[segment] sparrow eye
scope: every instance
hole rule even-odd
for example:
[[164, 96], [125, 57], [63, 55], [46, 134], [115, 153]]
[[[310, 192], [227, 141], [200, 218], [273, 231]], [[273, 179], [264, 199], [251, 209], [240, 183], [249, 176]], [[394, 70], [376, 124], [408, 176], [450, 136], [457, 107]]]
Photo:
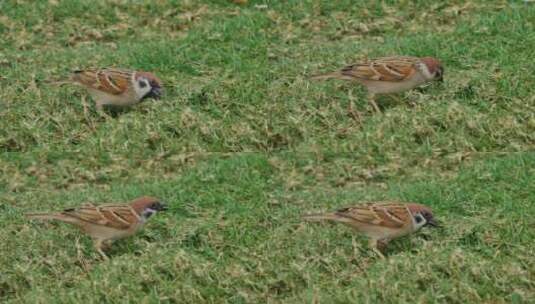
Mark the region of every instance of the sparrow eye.
[[439, 68], [435, 73], [435, 78], [439, 80], [443, 80], [443, 68]]
[[415, 220], [417, 224], [423, 223], [421, 222], [424, 220], [422, 216], [419, 214], [415, 216]]
[[150, 208], [157, 211], [162, 211], [167, 210], [167, 209], [166, 205], [159, 202], [155, 202], [157, 203], [152, 204]]

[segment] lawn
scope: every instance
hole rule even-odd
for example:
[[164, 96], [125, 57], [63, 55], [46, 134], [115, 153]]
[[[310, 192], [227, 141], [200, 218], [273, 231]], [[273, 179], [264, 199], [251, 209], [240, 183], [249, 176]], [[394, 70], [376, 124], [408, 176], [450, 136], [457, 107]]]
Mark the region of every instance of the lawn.
[[[528, 1], [352, 1], [348, 0], [256, 1], [120, 1], [0, 0], [0, 244], [0, 301], [7, 303], [484, 303], [527, 303], [535, 301], [535, 2]], [[415, 235], [392, 242], [383, 261], [367, 249], [367, 241], [346, 227], [302, 222], [301, 214], [330, 210], [357, 203], [385, 199], [411, 201], [429, 205], [443, 224], [443, 229], [424, 229]], [[109, 253], [111, 261], [102, 261], [92, 248], [90, 239], [67, 225], [27, 221], [24, 212], [60, 210], [86, 203], [125, 202], [143, 194], [159, 197], [170, 204], [170, 211], [156, 215], [139, 235], [117, 242]], [[361, 87], [342, 81], [309, 81], [308, 76], [337, 69], [356, 60], [397, 54], [439, 57], [445, 66], [445, 81], [405, 93], [378, 98], [383, 114], [374, 114]], [[73, 69], [110, 66], [152, 71], [163, 80], [166, 92], [161, 101], [148, 101], [107, 118], [98, 115], [87, 92], [75, 86], [53, 86], [50, 82], [65, 78]]]

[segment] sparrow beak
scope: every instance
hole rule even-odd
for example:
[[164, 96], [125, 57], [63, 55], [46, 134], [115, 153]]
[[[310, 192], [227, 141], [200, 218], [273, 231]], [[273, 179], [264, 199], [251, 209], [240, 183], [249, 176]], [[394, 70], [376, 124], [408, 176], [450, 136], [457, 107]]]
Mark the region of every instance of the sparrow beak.
[[162, 94], [162, 88], [160, 87], [153, 87], [149, 94], [149, 97], [156, 99], [160, 99]]
[[444, 71], [443, 68], [440, 68], [438, 72], [439, 73], [438, 77], [439, 76], [436, 80], [442, 83], [444, 82], [443, 75], [444, 75]]
[[152, 208], [157, 211], [160, 212], [160, 211], [164, 211], [168, 210], [167, 204], [165, 202], [161, 202], [161, 201], [159, 202], [155, 204], [154, 204]]
[[433, 218], [428, 220], [427, 221], [426, 226], [430, 226], [434, 228], [438, 228], [441, 227], [440, 223]]
[[158, 211], [164, 211], [168, 210], [167, 204], [166, 204], [162, 202], [160, 205], [160, 210]]

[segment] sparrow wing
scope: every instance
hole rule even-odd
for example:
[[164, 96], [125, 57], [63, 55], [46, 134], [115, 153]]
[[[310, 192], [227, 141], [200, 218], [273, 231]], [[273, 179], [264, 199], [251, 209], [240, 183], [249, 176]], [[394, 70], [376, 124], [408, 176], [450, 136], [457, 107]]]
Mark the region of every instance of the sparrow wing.
[[124, 93], [129, 87], [132, 77], [133, 72], [128, 70], [118, 69], [102, 69], [98, 70], [94, 69], [89, 69], [87, 70], [83, 70], [75, 71], [72, 77], [72, 80], [90, 88], [114, 95], [118, 95]]
[[410, 219], [410, 215], [405, 205], [397, 203], [370, 203], [341, 209], [335, 212], [337, 216], [350, 219], [354, 221], [369, 225], [373, 225], [391, 228], [400, 228], [409, 223], [411, 223]]
[[363, 80], [385, 81], [394, 82], [402, 81], [412, 76], [416, 71], [414, 65], [420, 60], [415, 57], [385, 57], [382, 58], [355, 64], [343, 68], [339, 73], [343, 76]]
[[121, 230], [129, 228], [140, 220], [139, 216], [131, 206], [127, 205], [103, 205], [99, 206], [88, 205], [73, 209], [67, 209], [62, 212], [63, 215], [73, 217], [86, 222], [111, 228], [119, 229]]

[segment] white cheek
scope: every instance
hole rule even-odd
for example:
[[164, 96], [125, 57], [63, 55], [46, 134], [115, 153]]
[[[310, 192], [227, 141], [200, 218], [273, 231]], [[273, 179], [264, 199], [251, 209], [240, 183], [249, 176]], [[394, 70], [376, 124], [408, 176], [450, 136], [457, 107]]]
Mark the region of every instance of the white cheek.
[[156, 210], [150, 209], [151, 208], [147, 208], [142, 212], [142, 216], [141, 217], [143, 221], [145, 221], [147, 220], [156, 213]]
[[426, 219], [421, 216], [420, 217], [420, 222], [417, 222], [415, 218], [413, 218], [413, 225], [415, 229], [415, 230], [419, 230], [421, 228], [427, 223]]
[[151, 91], [151, 87], [149, 83], [147, 81], [146, 84], [143, 88], [139, 85], [139, 81], [135, 81], [134, 84], [134, 88], [138, 98], [141, 98]]
[[426, 223], [426, 222], [424, 219], [422, 222], [418, 224], [417, 229], [419, 229], [423, 227]]
[[427, 66], [423, 63], [418, 63], [418, 70], [421, 72], [425, 79], [430, 80], [434, 79], [434, 77], [432, 73], [431, 74]]

